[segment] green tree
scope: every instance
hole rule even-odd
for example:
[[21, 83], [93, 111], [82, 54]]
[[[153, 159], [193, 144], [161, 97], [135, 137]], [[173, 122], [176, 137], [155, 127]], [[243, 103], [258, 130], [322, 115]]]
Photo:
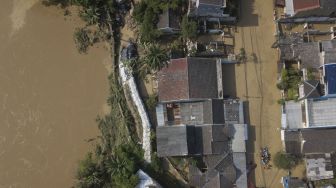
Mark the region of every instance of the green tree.
[[104, 180], [102, 176], [98, 167], [98, 163], [97, 162], [94, 158], [92, 154], [93, 153], [88, 153], [84, 159], [85, 160], [80, 161], [79, 166], [77, 170], [77, 176], [76, 176], [78, 180], [77, 186], [83, 188], [95, 188], [102, 187]]
[[197, 23], [194, 21], [188, 19], [187, 15], [185, 15], [182, 20], [181, 27], [181, 34], [183, 39], [195, 39], [197, 36]]
[[247, 61], [247, 57], [246, 52], [244, 48], [240, 48], [240, 52], [237, 57], [237, 60], [242, 63], [245, 63]]
[[289, 170], [293, 168], [300, 162], [300, 158], [296, 156], [289, 154], [288, 154], [281, 152], [277, 152], [274, 157], [273, 162], [276, 167], [280, 169], [282, 169]]
[[307, 79], [310, 80], [314, 80], [315, 78], [314, 73], [314, 69], [310, 67], [308, 68], [307, 69]]
[[90, 6], [92, 7], [84, 8], [84, 10], [80, 11], [79, 16], [80, 14], [80, 16], [87, 24], [88, 25], [98, 24], [99, 22], [100, 17], [100, 13], [98, 8], [94, 6]]
[[144, 45], [144, 47], [145, 51], [143, 56], [140, 61], [140, 66], [138, 69], [140, 75], [144, 76], [150, 73], [158, 71], [162, 69], [167, 63], [169, 59], [169, 57], [166, 50], [162, 48], [156, 43], [148, 43]]
[[155, 110], [156, 104], [157, 106], [158, 99], [157, 95], [153, 94], [154, 95], [151, 95], [147, 98], [145, 102], [148, 109], [148, 110], [152, 111]]
[[152, 42], [160, 36], [160, 32], [156, 29], [157, 18], [158, 19], [154, 12], [150, 9], [147, 11], [146, 11], [144, 15], [142, 24], [140, 26], [140, 31], [139, 29], [140, 34], [140, 38], [141, 42], [145, 43], [148, 42]]

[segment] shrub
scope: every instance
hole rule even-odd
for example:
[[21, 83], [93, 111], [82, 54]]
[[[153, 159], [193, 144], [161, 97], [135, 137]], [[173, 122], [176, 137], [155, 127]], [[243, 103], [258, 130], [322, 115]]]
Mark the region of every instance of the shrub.
[[237, 60], [242, 63], [246, 62], [247, 60], [246, 52], [244, 48], [240, 48], [240, 52], [237, 57]]
[[278, 104], [283, 105], [285, 104], [285, 99], [279, 99], [277, 102]]
[[88, 49], [89, 46], [92, 45], [89, 35], [90, 31], [84, 28], [76, 28], [74, 34], [74, 40], [77, 48], [80, 54], [81, 53], [86, 53]]
[[298, 90], [295, 88], [290, 88], [289, 90], [288, 88], [287, 95], [287, 100], [296, 100], [298, 97]]
[[146, 105], [148, 109], [149, 110], [153, 111], [153, 109], [154, 111], [158, 101], [157, 96], [158, 95], [153, 94], [155, 95], [150, 95], [146, 100]]
[[315, 78], [314, 73], [312, 72], [314, 72], [313, 68], [308, 68], [307, 71], [307, 79], [310, 80], [314, 80]]
[[195, 39], [197, 36], [197, 23], [194, 21], [188, 19], [187, 15], [185, 15], [182, 20], [181, 27], [181, 34], [183, 39]]

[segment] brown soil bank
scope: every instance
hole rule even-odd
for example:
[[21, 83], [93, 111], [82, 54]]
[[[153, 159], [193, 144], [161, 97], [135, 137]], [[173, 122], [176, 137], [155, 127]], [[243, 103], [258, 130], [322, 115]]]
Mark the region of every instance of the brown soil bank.
[[85, 140], [96, 137], [99, 133], [94, 119], [98, 113], [103, 113], [108, 91], [107, 77], [108, 73], [107, 68], [110, 62], [109, 53], [103, 47], [92, 48], [87, 56], [78, 54], [72, 39], [74, 28], [80, 24], [75, 15], [65, 18], [62, 11], [54, 7], [45, 7], [36, 0], [7, 0], [1, 2], [0, 11], [0, 116], [0, 187], [10, 187], [15, 188], [26, 187], [38, 188], [53, 187], [57, 188], [64, 187], [72, 187], [77, 163], [89, 149], [90, 145]]

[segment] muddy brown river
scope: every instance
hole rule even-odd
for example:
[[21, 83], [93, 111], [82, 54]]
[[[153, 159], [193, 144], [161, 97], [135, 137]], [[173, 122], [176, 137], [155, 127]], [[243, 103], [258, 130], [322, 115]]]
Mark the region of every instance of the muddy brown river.
[[103, 113], [107, 109], [105, 103], [108, 91], [107, 74], [110, 60], [108, 51], [102, 46], [91, 48], [87, 55], [78, 54], [72, 38], [75, 27], [82, 24], [75, 15], [64, 17], [63, 11], [55, 7], [45, 7], [37, 0], [2, 0], [0, 8], [0, 138], [0, 188], [40, 188], [53, 187], [58, 188], [69, 187], [73, 185], [76, 167], [79, 161], [91, 147], [87, 140], [96, 137], [99, 133], [95, 123], [96, 116]]

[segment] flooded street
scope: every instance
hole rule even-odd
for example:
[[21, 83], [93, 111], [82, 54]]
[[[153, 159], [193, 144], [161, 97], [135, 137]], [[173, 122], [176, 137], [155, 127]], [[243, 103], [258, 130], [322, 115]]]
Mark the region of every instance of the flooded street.
[[0, 119], [0, 188], [43, 188], [48, 187], [63, 188], [72, 186], [78, 161], [90, 150], [90, 145], [87, 140], [95, 137], [99, 134], [95, 121], [96, 116], [103, 113], [106, 108], [105, 102], [108, 94], [107, 70], [110, 60], [109, 53], [103, 46], [91, 48], [86, 56], [78, 54], [73, 41], [73, 32], [76, 26], [80, 26], [79, 21], [75, 14], [71, 16], [63, 17], [64, 11], [54, 7], [45, 7], [37, 0], [3, 0], [0, 7]]

